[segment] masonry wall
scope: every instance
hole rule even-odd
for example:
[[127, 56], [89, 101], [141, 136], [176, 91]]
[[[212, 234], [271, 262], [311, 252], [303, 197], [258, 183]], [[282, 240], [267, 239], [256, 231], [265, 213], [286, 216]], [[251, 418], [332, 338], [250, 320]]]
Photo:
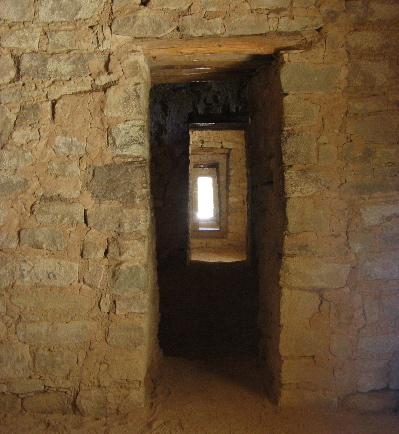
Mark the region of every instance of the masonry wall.
[[3, 0], [0, 12], [0, 116], [1, 272], [0, 373], [1, 407], [7, 411], [23, 407], [27, 411], [81, 412], [99, 416], [128, 409], [120, 403], [143, 405], [156, 347], [156, 305], [151, 207], [149, 191], [147, 118], [149, 78], [136, 38], [156, 37], [165, 38], [262, 34], [271, 31], [303, 31], [312, 43], [308, 51], [280, 53], [280, 77], [283, 99], [282, 163], [284, 167], [287, 230], [284, 234], [280, 282], [282, 330], [279, 343], [281, 403], [321, 403], [378, 408], [376, 396], [387, 406], [393, 405], [398, 388], [399, 311], [398, 174], [397, 52], [399, 11], [396, 1], [352, 0], [235, 0], [230, 2], [215, 0], [150, 0], [145, 7], [137, 0], [70, 0]]

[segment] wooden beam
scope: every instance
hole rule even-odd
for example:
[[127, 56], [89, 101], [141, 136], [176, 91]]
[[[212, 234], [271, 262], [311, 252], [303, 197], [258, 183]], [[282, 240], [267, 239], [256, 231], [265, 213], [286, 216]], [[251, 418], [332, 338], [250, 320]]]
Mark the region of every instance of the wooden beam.
[[216, 54], [229, 54], [270, 55], [289, 48], [304, 48], [307, 42], [305, 38], [300, 32], [282, 33], [273, 32], [266, 35], [245, 36], [233, 37], [208, 38], [204, 37], [192, 39], [156, 39], [136, 40], [135, 42], [142, 50], [144, 55], [149, 57], [181, 55]]

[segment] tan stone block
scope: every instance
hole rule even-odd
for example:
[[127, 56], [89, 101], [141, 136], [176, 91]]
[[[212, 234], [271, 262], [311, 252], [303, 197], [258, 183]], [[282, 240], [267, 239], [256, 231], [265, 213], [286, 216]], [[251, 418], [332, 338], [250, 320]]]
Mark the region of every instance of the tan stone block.
[[94, 389], [90, 390], [81, 390], [78, 395], [76, 402], [76, 404], [80, 412], [84, 416], [88, 416], [96, 418], [99, 418], [107, 416], [107, 411], [108, 407], [106, 394], [106, 390], [102, 389]]
[[321, 259], [304, 257], [298, 257], [296, 258], [284, 258], [281, 272], [281, 284], [290, 287], [302, 289], [317, 289], [340, 288], [346, 285], [351, 267], [349, 264], [342, 264], [327, 262]]
[[331, 389], [335, 381], [332, 368], [328, 367], [323, 367], [316, 364], [312, 358], [302, 358], [298, 359], [287, 359], [283, 360], [281, 374], [281, 380], [283, 384], [292, 383], [300, 384], [307, 383], [319, 389], [326, 390]]
[[27, 397], [23, 399], [23, 408], [26, 412], [39, 413], [57, 413], [66, 414], [73, 413], [70, 403], [66, 394], [61, 392], [43, 392]]
[[20, 343], [3, 343], [0, 347], [0, 378], [5, 380], [10, 379], [26, 377], [28, 376], [32, 361], [29, 351], [29, 347], [27, 345]]

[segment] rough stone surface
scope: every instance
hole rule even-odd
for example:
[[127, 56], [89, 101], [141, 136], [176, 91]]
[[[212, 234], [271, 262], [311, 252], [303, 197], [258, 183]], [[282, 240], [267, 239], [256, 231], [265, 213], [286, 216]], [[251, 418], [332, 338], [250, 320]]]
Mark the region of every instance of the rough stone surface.
[[102, 4], [104, 0], [70, 0], [66, 3], [62, 0], [40, 0], [39, 5], [39, 20], [48, 22], [57, 21], [70, 21], [78, 19], [84, 19], [92, 17], [97, 8]]
[[134, 350], [138, 348], [144, 344], [144, 332], [142, 327], [138, 325], [127, 323], [123, 323], [119, 324], [111, 324], [109, 330], [108, 334], [107, 339], [108, 344], [114, 347], [121, 348], [129, 350]]
[[35, 366], [38, 372], [43, 375], [47, 374], [52, 375], [58, 377], [64, 377], [68, 375], [73, 367], [77, 366], [77, 356], [73, 352], [63, 351], [53, 351], [41, 349], [37, 352], [35, 360]]
[[110, 271], [109, 287], [111, 293], [127, 297], [139, 295], [141, 293], [146, 290], [148, 279], [146, 270], [142, 267], [124, 264], [120, 267]]
[[29, 351], [29, 347], [27, 345], [20, 343], [5, 343], [0, 346], [0, 379], [17, 378], [24, 377], [28, 375], [32, 363], [31, 358]]
[[366, 142], [374, 142], [381, 143], [385, 142], [390, 143], [396, 143], [399, 135], [399, 115], [387, 114], [375, 115], [353, 119], [348, 123], [347, 132], [350, 134], [354, 134], [362, 136]]
[[8, 83], [14, 78], [16, 74], [16, 70], [13, 59], [10, 55], [4, 55], [0, 56], [0, 84], [4, 84]]
[[134, 84], [136, 85], [111, 87], [106, 94], [106, 99], [105, 112], [108, 116], [115, 117], [120, 117], [133, 119], [142, 118], [144, 113], [142, 97], [142, 90], [139, 84]]
[[22, 244], [26, 244], [34, 248], [40, 249], [55, 250], [62, 250], [66, 248], [67, 242], [61, 230], [54, 228], [37, 228], [33, 229], [25, 229], [20, 232], [20, 241]]
[[285, 135], [282, 142], [282, 146], [283, 160], [284, 164], [288, 165], [301, 164], [313, 164], [317, 162], [317, 147], [315, 137], [312, 132], [303, 132], [295, 135]]
[[266, 33], [270, 30], [270, 26], [266, 16], [248, 15], [233, 15], [229, 20], [225, 22], [225, 33], [227, 36], [242, 35], [261, 34]]
[[331, 263], [315, 258], [298, 257], [296, 258], [287, 258], [283, 261], [282, 270], [282, 283], [292, 288], [307, 289], [317, 289], [340, 288], [345, 286], [349, 275], [350, 265], [344, 264]]
[[13, 382], [9, 385], [9, 391], [13, 393], [22, 394], [27, 394], [35, 392], [39, 392], [43, 390], [44, 388], [43, 382], [39, 379], [26, 379], [22, 380], [18, 380]]
[[1, 105], [0, 106], [0, 123], [2, 126], [2, 128], [0, 132], [0, 147], [2, 147], [7, 141], [13, 129], [14, 124], [16, 116], [10, 112], [5, 106]]
[[73, 321], [68, 323], [59, 323], [41, 322], [33, 323], [21, 322], [17, 328], [17, 334], [19, 339], [23, 342], [34, 344], [54, 344], [65, 345], [91, 341], [95, 338], [98, 326], [95, 322], [85, 321]]
[[179, 25], [180, 30], [183, 35], [188, 36], [194, 37], [203, 36], [210, 36], [219, 35], [221, 32], [222, 21], [221, 18], [209, 19], [202, 19], [195, 16], [190, 16], [190, 15], [181, 18]]
[[134, 15], [117, 18], [112, 22], [112, 29], [115, 34], [130, 36], [136, 38], [140, 38], [159, 37], [164, 36], [171, 32], [176, 28], [176, 24], [166, 16], [164, 14], [155, 12], [151, 13], [146, 10], [142, 10]]
[[96, 206], [87, 211], [88, 226], [95, 229], [110, 231], [115, 231], [121, 233], [128, 233], [136, 231], [145, 231], [148, 227], [148, 210], [132, 209], [125, 209], [120, 207], [114, 206], [100, 205], [102, 206]]
[[3, 47], [8, 48], [13, 48], [20, 49], [26, 51], [37, 50], [39, 45], [39, 41], [41, 32], [41, 29], [33, 28], [23, 28], [19, 29], [13, 29], [7, 30], [1, 34], [0, 43]]
[[390, 204], [365, 205], [360, 208], [360, 212], [366, 226], [372, 226], [379, 225], [384, 223], [389, 222], [393, 219], [399, 217], [399, 205], [395, 203]]
[[0, 195], [6, 195], [18, 192], [19, 191], [27, 188], [28, 184], [28, 180], [15, 176], [8, 175], [8, 176], [4, 175], [0, 175]]
[[288, 200], [287, 205], [288, 231], [292, 233], [308, 232], [321, 231], [325, 231], [329, 229], [329, 221], [328, 214], [324, 211], [316, 208], [313, 202], [310, 198], [292, 198]]
[[369, 253], [361, 256], [359, 264], [359, 276], [361, 280], [384, 280], [399, 279], [399, 252], [382, 252], [380, 253]]
[[79, 142], [76, 138], [64, 137], [58, 136], [55, 141], [54, 150], [57, 156], [61, 156], [80, 155], [84, 154], [86, 146], [86, 144]]
[[149, 142], [146, 130], [146, 127], [144, 123], [133, 121], [129, 121], [115, 125], [110, 132], [108, 138], [110, 151], [118, 155], [124, 155], [137, 156], [145, 158], [148, 158], [149, 152]]
[[14, 170], [26, 165], [33, 163], [33, 158], [31, 152], [17, 151], [0, 151], [0, 169], [10, 170]]
[[16, 2], [13, 0], [3, 0], [1, 6], [0, 14], [0, 18], [3, 19], [13, 21], [29, 21], [33, 19], [34, 13], [34, 0], [23, 0]]
[[64, 260], [50, 259], [41, 259], [34, 262], [30, 262], [22, 259], [19, 265], [18, 280], [21, 285], [32, 285], [39, 284], [49, 286], [57, 286], [57, 287], [70, 285], [78, 280], [78, 265]]
[[306, 93], [315, 92], [333, 93], [336, 89], [338, 85], [339, 69], [336, 65], [312, 65], [303, 63], [293, 64], [284, 64], [281, 70], [281, 83], [283, 91], [289, 93], [297, 93], [302, 92]]
[[23, 54], [21, 57], [21, 73], [24, 75], [44, 80], [53, 79], [69, 79], [73, 77], [81, 77], [90, 74], [89, 62], [93, 60], [93, 55], [85, 54], [56, 54], [52, 55], [42, 54]]
[[50, 161], [48, 165], [48, 171], [58, 177], [63, 178], [70, 178], [79, 176], [80, 172], [78, 162], [74, 161], [71, 162], [67, 161]]
[[147, 167], [139, 163], [130, 163], [112, 164], [94, 168], [93, 178], [90, 182], [89, 186], [89, 190], [94, 197], [100, 200], [105, 201], [118, 200], [122, 202], [132, 202], [139, 203], [143, 201], [148, 193]]
[[89, 416], [97, 418], [101, 418], [107, 416], [107, 399], [105, 394], [103, 390], [97, 389], [92, 390], [84, 390], [80, 391], [76, 401], [77, 406], [79, 410], [83, 416]]
[[399, 395], [398, 391], [391, 391], [386, 390], [382, 391], [374, 391], [367, 393], [359, 393], [348, 396], [340, 403], [345, 407], [351, 410], [366, 412], [396, 412], [399, 408]]
[[1, 288], [5, 288], [14, 282], [15, 272], [14, 268], [15, 266], [14, 258], [3, 253], [3, 254], [0, 255], [0, 286]]
[[289, 0], [249, 0], [248, 2], [253, 9], [263, 8], [273, 10], [273, 9], [277, 9], [284, 8], [288, 6], [290, 2]]
[[23, 409], [28, 412], [39, 413], [55, 413], [64, 414], [73, 413], [71, 405], [68, 401], [66, 394], [61, 392], [41, 392], [27, 397], [23, 399]]
[[288, 169], [286, 172], [286, 192], [288, 197], [303, 196], [308, 196], [323, 189], [328, 186], [329, 182], [324, 173], [311, 170], [304, 170]]
[[59, 225], [68, 224], [76, 224], [84, 221], [84, 209], [82, 205], [75, 203], [69, 203], [56, 200], [43, 200], [36, 203], [33, 208], [33, 212], [39, 223]]
[[0, 394], [0, 413], [4, 414], [8, 414], [14, 412], [20, 412], [21, 410], [21, 399], [14, 395], [6, 395]]
[[298, 127], [313, 125], [316, 123], [317, 116], [320, 110], [318, 106], [307, 100], [305, 100], [295, 95], [288, 95], [284, 97], [284, 115], [285, 127], [288, 128]]

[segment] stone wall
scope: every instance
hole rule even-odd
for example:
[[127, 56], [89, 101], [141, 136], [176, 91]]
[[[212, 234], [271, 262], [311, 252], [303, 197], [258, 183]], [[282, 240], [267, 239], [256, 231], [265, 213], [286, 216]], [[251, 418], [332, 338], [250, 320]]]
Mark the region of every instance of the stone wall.
[[281, 148], [286, 201], [286, 230], [283, 234], [281, 289], [272, 323], [282, 325], [280, 338], [272, 336], [275, 373], [281, 386], [280, 403], [336, 403], [373, 408], [376, 396], [389, 398], [398, 392], [399, 324], [398, 159], [397, 64], [399, 11], [396, 0], [232, 0], [151, 0], [147, 2], [124, 0], [3, 0], [0, 12], [0, 197], [1, 294], [0, 299], [0, 406], [7, 411], [23, 408], [27, 411], [80, 412], [100, 416], [144, 403], [154, 355], [157, 317], [148, 161], [148, 110], [149, 74], [135, 38], [155, 37], [166, 38], [262, 34], [271, 31], [303, 31], [315, 39], [310, 50], [281, 53], [279, 67], [283, 101]]

